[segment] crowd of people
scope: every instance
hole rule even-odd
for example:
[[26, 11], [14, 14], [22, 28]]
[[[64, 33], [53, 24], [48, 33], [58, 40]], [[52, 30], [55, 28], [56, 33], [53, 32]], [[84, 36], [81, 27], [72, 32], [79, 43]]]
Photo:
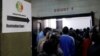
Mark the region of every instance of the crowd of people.
[[98, 31], [96, 27], [91, 28], [93, 29], [88, 28], [80, 29], [76, 29], [76, 30], [72, 28], [69, 29], [68, 27], [65, 27], [61, 30], [63, 31], [60, 31], [56, 29], [52, 29], [48, 27], [46, 28], [42, 31], [37, 34], [37, 41], [36, 39], [37, 43], [37, 49], [36, 47], [38, 54], [38, 56], [100, 56], [100, 34], [99, 29]]

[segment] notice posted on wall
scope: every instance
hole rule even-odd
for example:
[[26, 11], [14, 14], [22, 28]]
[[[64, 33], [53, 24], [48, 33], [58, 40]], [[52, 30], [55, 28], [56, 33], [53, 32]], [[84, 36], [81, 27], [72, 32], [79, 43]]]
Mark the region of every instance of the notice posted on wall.
[[32, 25], [30, 24], [32, 24], [31, 15], [31, 4], [30, 3], [23, 0], [3, 0], [2, 3], [3, 7], [2, 5], [2, 33], [7, 33], [20, 32], [31, 32]]

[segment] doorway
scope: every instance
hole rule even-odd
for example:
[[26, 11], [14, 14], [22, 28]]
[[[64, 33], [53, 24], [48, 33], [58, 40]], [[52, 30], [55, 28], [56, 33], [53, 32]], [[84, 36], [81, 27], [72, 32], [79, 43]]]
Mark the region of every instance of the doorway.
[[68, 26], [70, 28], [78, 29], [82, 29], [87, 27], [92, 28], [90, 27], [94, 26], [94, 13], [92, 12], [90, 13], [79, 14], [69, 15], [61, 15], [59, 16], [60, 15], [56, 16], [40, 17], [36, 17], [38, 18], [33, 17], [32, 20], [32, 33], [33, 31], [32, 35], [32, 39], [33, 45], [32, 43], [33, 47], [33, 52], [34, 50], [33, 54], [35, 54], [36, 50], [37, 42], [36, 41], [36, 37], [34, 37], [33, 33], [37, 34], [36, 35], [45, 28], [48, 27], [53, 28], [51, 29], [56, 29], [60, 31], [62, 31], [62, 28], [66, 26]]

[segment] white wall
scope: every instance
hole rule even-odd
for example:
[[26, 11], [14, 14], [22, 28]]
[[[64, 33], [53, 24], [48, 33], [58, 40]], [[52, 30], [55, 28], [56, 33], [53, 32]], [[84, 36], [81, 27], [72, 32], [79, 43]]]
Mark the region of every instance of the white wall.
[[68, 18], [63, 18], [63, 27], [67, 26], [69, 28], [79, 29], [83, 29], [89, 27], [91, 28], [92, 27], [91, 16], [87, 17], [80, 17]]
[[[87, 16], [89, 17], [79, 17], [67, 18], [63, 18], [59, 19], [63, 22], [59, 25], [63, 24], [62, 25], [61, 29], [62, 28], [66, 26], [69, 28], [78, 29], [83, 29], [88, 27], [91, 28], [92, 26], [92, 24], [91, 19], [92, 21], [91, 16]], [[44, 27], [49, 27], [55, 29], [56, 29], [56, 26], [60, 26], [55, 23], [57, 22], [56, 18], [53, 19], [48, 19], [44, 20]]]
[[56, 29], [56, 19], [46, 19], [48, 20], [44, 20], [44, 25], [45, 29], [47, 27], [53, 28], [51, 29]]

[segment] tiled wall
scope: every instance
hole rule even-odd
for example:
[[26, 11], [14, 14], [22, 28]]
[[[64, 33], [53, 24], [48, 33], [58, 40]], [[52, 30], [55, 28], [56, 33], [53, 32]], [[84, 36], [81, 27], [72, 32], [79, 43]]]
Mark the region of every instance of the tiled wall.
[[[92, 11], [95, 12], [95, 16], [96, 22], [98, 21], [99, 18], [100, 20], [100, 9], [99, 11], [100, 7], [99, 4], [100, 6], [100, 0], [32, 0], [32, 15], [36, 17], [48, 16], [63, 15], [77, 14], [84, 13], [88, 13]], [[57, 9], [63, 9], [66, 8], [66, 10], [62, 11], [55, 12], [54, 10]], [[95, 23], [97, 24], [99, 23]]]

